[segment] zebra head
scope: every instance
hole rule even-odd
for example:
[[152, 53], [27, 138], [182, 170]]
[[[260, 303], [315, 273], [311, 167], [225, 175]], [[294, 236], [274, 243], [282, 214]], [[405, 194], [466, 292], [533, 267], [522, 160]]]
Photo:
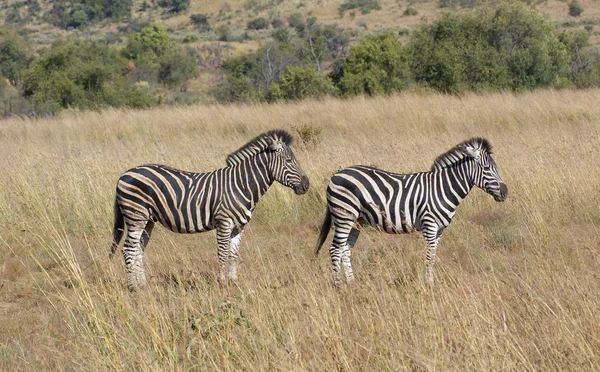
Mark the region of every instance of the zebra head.
[[506, 200], [508, 194], [508, 190], [506, 185], [503, 181], [497, 169], [496, 164], [491, 155], [491, 146], [487, 140], [482, 138], [475, 138], [465, 142], [464, 149], [467, 154], [473, 161], [474, 166], [471, 171], [472, 183], [477, 186], [489, 194], [493, 196], [495, 201], [502, 202]]
[[300, 166], [290, 146], [292, 142], [292, 138], [288, 133], [282, 132], [286, 135], [284, 139], [276, 135], [266, 139], [269, 151], [274, 155], [270, 164], [270, 170], [273, 178], [282, 184], [294, 190], [295, 193], [299, 195], [304, 194], [308, 191], [310, 184], [308, 177]]

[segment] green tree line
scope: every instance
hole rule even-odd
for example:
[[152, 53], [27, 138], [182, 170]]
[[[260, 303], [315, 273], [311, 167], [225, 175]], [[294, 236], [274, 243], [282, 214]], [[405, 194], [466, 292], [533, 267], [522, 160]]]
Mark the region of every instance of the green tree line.
[[[467, 14], [445, 14], [437, 21], [423, 24], [410, 34], [408, 42], [403, 45], [397, 33], [389, 32], [368, 36], [351, 47], [345, 30], [333, 25], [323, 25], [311, 17], [303, 21], [296, 13], [288, 19], [289, 28], [280, 24], [272, 30], [272, 40], [254, 52], [224, 61], [221, 66], [222, 83], [210, 92], [217, 102], [269, 102], [329, 96], [382, 95], [420, 87], [454, 95], [466, 91], [519, 91], [548, 87], [557, 88], [570, 87], [583, 88], [600, 86], [600, 57], [597, 49], [590, 48], [586, 31], [557, 33], [553, 23], [547, 21], [535, 10], [518, 1], [502, 1]], [[187, 82], [198, 75], [198, 63], [194, 54], [180, 48], [162, 26], [156, 24], [130, 34], [125, 46], [121, 49], [99, 41], [77, 40], [57, 41], [51, 46], [35, 54], [26, 48], [27, 44], [16, 32], [0, 28], [0, 98], [6, 97], [8, 90], [16, 91], [21, 99], [18, 107], [4, 108], [5, 113], [53, 114], [65, 108], [97, 109], [105, 106], [143, 108], [165, 102], [161, 95], [166, 91], [185, 90]], [[196, 22], [209, 25], [207, 20], [196, 15]], [[252, 27], [262, 26], [265, 22], [253, 22]]]

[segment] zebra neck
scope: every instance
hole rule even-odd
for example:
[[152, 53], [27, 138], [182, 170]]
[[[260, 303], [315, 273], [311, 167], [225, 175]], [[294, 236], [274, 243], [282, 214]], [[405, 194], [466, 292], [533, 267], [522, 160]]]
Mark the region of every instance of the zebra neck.
[[257, 202], [263, 196], [274, 181], [269, 170], [268, 156], [263, 153], [244, 160], [236, 164], [232, 168], [232, 173], [233, 183], [238, 185], [239, 190], [243, 192], [253, 204]]
[[455, 166], [444, 168], [434, 171], [434, 173], [439, 185], [439, 189], [443, 191], [446, 201], [457, 207], [467, 195], [473, 187], [473, 182], [469, 176], [468, 169], [469, 171], [468, 163], [462, 163]]

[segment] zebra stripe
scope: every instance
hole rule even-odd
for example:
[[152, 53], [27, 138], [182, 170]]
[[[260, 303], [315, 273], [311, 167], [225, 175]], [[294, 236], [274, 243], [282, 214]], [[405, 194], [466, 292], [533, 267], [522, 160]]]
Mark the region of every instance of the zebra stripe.
[[473, 138], [459, 144], [436, 159], [430, 171], [411, 174], [397, 174], [366, 166], [357, 165], [342, 170], [332, 176], [326, 192], [327, 202], [327, 212], [321, 229], [316, 253], [318, 253], [326, 239], [332, 224], [334, 225], [334, 237], [329, 251], [333, 267], [334, 283], [338, 288], [341, 284], [340, 273], [340, 263], [342, 264], [346, 281], [350, 282], [354, 279], [350, 257], [350, 250], [355, 244], [360, 232], [360, 224], [366, 224], [375, 226], [388, 233], [407, 233], [420, 230], [428, 245], [426, 257], [426, 282], [433, 286], [433, 276], [432, 271], [435, 261], [438, 242], [444, 230], [451, 222], [457, 208], [473, 187], [477, 186], [493, 196], [496, 201], [501, 202], [507, 198], [508, 190], [497, 170], [495, 162], [491, 156], [491, 144], [483, 138]]
[[115, 217], [111, 258], [117, 249], [126, 227], [127, 231], [123, 251], [129, 290], [146, 285], [143, 258], [143, 254], [156, 222], [176, 233], [197, 233], [217, 229], [217, 253], [220, 263], [218, 278], [219, 282], [225, 281], [225, 266], [229, 262], [229, 279], [237, 280], [236, 260], [242, 232], [249, 221], [258, 202], [273, 182], [277, 181], [294, 190], [296, 194], [305, 194], [309, 187], [309, 181], [296, 159], [291, 149], [293, 137], [283, 130], [275, 130], [261, 134], [227, 157], [227, 167], [204, 173], [187, 172], [162, 165], [151, 164], [139, 166], [126, 171], [117, 182], [114, 210]]

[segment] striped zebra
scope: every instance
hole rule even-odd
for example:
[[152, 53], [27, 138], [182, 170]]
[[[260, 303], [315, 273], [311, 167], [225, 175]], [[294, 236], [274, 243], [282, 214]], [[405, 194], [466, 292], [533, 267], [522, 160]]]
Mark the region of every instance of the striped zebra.
[[491, 144], [484, 138], [473, 138], [459, 144], [436, 159], [430, 171], [410, 174], [397, 174], [366, 166], [353, 166], [342, 170], [332, 176], [326, 192], [327, 210], [322, 226], [316, 251], [318, 253], [326, 239], [333, 222], [334, 228], [334, 235], [330, 250], [335, 286], [340, 287], [340, 260], [343, 266], [346, 282], [350, 283], [354, 279], [350, 257], [351, 249], [355, 244], [359, 235], [360, 223], [378, 227], [388, 233], [407, 233], [419, 230], [428, 244], [425, 279], [428, 285], [434, 285], [432, 270], [435, 261], [438, 242], [444, 230], [450, 223], [460, 202], [465, 198], [474, 185], [493, 196], [498, 203], [506, 199], [508, 190], [498, 172], [495, 162], [491, 156]]
[[146, 286], [143, 255], [156, 221], [176, 233], [197, 233], [216, 229], [218, 250], [219, 268], [218, 279], [221, 284], [225, 281], [225, 265], [229, 262], [229, 279], [237, 280], [236, 260], [242, 232], [249, 221], [257, 204], [273, 182], [277, 181], [295, 191], [298, 195], [306, 193], [309, 188], [309, 180], [297, 161], [291, 149], [293, 137], [284, 130], [273, 130], [258, 136], [227, 157], [227, 166], [207, 173], [194, 173], [175, 169], [161, 165], [142, 165], [127, 171], [118, 179], [114, 208], [113, 242], [110, 257], [114, 255], [122, 238], [126, 226], [127, 230], [123, 251], [129, 290]]

